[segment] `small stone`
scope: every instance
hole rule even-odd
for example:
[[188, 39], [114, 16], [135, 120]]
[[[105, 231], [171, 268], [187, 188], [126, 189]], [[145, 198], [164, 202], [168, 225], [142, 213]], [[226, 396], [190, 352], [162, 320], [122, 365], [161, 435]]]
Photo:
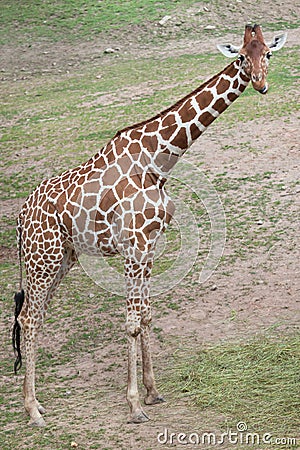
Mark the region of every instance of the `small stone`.
[[217, 290], [217, 286], [215, 284], [213, 285], [212, 285], [210, 290], [212, 291], [216, 291]]
[[105, 55], [106, 54], [111, 54], [116, 53], [117, 50], [111, 47], [107, 48], [104, 50]]
[[207, 30], [212, 30], [216, 29], [216, 26], [212, 25], [208, 25], [204, 28]]
[[168, 15], [164, 16], [159, 22], [158, 21], [159, 25], [163, 26], [173, 17], [171, 16]]
[[257, 223], [257, 225], [261, 226], [261, 224], [262, 226], [264, 222], [262, 220], [258, 220]]
[[72, 448], [77, 448], [78, 446], [78, 444], [74, 441], [72, 441], [70, 445], [71, 445]]

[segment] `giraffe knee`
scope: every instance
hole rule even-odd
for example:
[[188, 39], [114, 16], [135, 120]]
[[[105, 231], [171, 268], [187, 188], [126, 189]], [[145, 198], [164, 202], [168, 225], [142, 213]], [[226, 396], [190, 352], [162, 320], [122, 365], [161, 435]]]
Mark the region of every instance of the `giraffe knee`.
[[145, 327], [149, 326], [152, 320], [151, 314], [149, 315], [147, 315], [143, 317], [142, 318], [141, 322], [144, 327]]
[[30, 318], [28, 314], [28, 310], [24, 308], [21, 312], [18, 318], [18, 321], [22, 331], [25, 334], [30, 328]]
[[44, 317], [43, 313], [41, 312], [36, 313], [36, 315], [26, 307], [27, 308], [22, 309], [22, 310], [18, 318], [18, 321], [21, 327], [23, 334], [25, 338], [29, 335], [30, 336], [34, 335], [38, 329], [42, 326]]
[[149, 326], [152, 320], [151, 310], [150, 307], [149, 307], [142, 309], [142, 313], [141, 320], [142, 325], [145, 327]]
[[126, 331], [128, 335], [129, 336], [133, 337], [137, 337], [141, 332], [141, 324], [131, 323], [127, 323], [126, 326]]
[[126, 325], [126, 329], [127, 335], [133, 337], [137, 337], [141, 332], [141, 318], [136, 315], [129, 315], [127, 318]]

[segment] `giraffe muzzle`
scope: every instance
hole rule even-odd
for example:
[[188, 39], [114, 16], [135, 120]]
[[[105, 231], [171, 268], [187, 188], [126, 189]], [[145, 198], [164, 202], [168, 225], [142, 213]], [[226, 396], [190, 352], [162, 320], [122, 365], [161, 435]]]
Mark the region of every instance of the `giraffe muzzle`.
[[266, 79], [261, 79], [259, 82], [255, 81], [252, 80], [252, 85], [255, 90], [262, 94], [266, 94], [268, 90], [268, 83], [264, 80]]
[[266, 94], [268, 91], [268, 84], [264, 84], [266, 85], [261, 89], [258, 91], [262, 94]]

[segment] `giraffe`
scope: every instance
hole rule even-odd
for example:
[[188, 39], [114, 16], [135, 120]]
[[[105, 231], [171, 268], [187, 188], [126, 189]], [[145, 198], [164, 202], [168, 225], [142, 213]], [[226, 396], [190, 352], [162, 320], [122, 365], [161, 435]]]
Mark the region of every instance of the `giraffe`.
[[[238, 98], [251, 81], [254, 89], [264, 95], [269, 90], [266, 78], [271, 51], [279, 50], [285, 44], [286, 34], [276, 37], [269, 46], [265, 42], [259, 25], [246, 25], [241, 49], [230, 45], [219, 45], [218, 49], [226, 56], [234, 57], [234, 61], [195, 90], [170, 107], [150, 119], [121, 130], [95, 155], [82, 165], [42, 182], [27, 199], [19, 214], [17, 222], [17, 234], [20, 264], [20, 291], [15, 294], [15, 317], [12, 340], [16, 358], [14, 368], [16, 373], [21, 368], [22, 360], [20, 341], [23, 334], [26, 360], [26, 372], [23, 385], [24, 406], [30, 417], [29, 425], [44, 426], [45, 422], [42, 416], [45, 412], [35, 395], [35, 344], [37, 332], [42, 324], [50, 301], [62, 279], [76, 262], [80, 253], [109, 256], [120, 253], [124, 256], [124, 272], [127, 295], [126, 333], [128, 341], [128, 373], [127, 396], [130, 412], [129, 423], [140, 423], [149, 419], [140, 402], [137, 381], [137, 344], [140, 336], [142, 359], [143, 381], [146, 390], [145, 405], [159, 404], [165, 400], [156, 387], [151, 356], [149, 327], [151, 322], [150, 281], [156, 242], [171, 221], [174, 211], [174, 204], [164, 188], [168, 175], [180, 157], [219, 115]], [[22, 259], [26, 270], [26, 289], [22, 289]]]

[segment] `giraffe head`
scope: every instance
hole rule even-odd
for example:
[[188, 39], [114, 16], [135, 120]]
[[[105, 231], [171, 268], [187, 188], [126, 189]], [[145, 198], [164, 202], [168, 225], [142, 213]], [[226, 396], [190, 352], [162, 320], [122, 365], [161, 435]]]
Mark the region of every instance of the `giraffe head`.
[[272, 51], [276, 51], [282, 48], [285, 43], [287, 37], [286, 33], [274, 38], [270, 44], [266, 44], [263, 37], [261, 29], [259, 25], [246, 25], [243, 44], [241, 48], [234, 47], [230, 44], [216, 46], [226, 57], [238, 57], [240, 63], [240, 67], [251, 81], [254, 88], [256, 90], [263, 94], [266, 94], [268, 90], [268, 84], [266, 80], [268, 69], [269, 60], [272, 55]]

